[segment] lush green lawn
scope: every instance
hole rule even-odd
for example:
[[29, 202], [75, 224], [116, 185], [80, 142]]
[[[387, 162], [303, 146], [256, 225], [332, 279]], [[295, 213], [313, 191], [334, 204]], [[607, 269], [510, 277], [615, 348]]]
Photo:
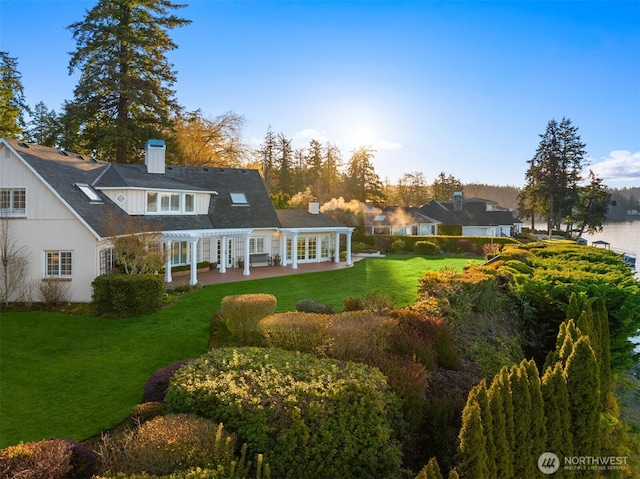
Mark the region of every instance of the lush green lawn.
[[383, 292], [394, 299], [396, 306], [406, 306], [416, 300], [418, 279], [425, 270], [450, 266], [459, 270], [470, 262], [469, 258], [429, 258], [399, 255], [383, 258], [372, 258], [356, 262], [353, 268], [207, 286], [183, 296], [178, 303], [156, 314], [128, 320], [116, 320], [42, 312], [4, 313], [0, 318], [0, 447], [20, 442], [56, 437], [86, 439], [120, 422], [141, 399], [145, 382], [154, 371], [178, 360], [198, 356], [206, 351], [209, 329], [209, 318], [220, 306], [221, 299], [226, 295], [249, 293], [272, 293], [278, 298], [277, 311], [293, 310], [296, 302], [302, 299], [312, 299], [327, 304], [340, 311], [346, 297], [362, 297], [369, 292]]

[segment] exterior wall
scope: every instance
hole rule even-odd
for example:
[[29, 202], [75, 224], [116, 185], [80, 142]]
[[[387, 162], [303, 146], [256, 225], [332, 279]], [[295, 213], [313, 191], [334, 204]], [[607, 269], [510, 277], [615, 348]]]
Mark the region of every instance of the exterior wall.
[[[130, 215], [142, 215], [146, 214], [146, 190], [130, 189], [105, 189], [100, 191], [105, 194], [117, 205]], [[210, 197], [210, 193], [195, 193], [195, 214], [207, 214], [208, 212]], [[123, 201], [117, 200], [119, 195], [125, 196]]]
[[[301, 233], [296, 235], [297, 245], [297, 263], [303, 263], [324, 262], [332, 260], [332, 253], [334, 250], [334, 235], [330, 233]], [[284, 240], [286, 245], [285, 249], [286, 255], [286, 263], [290, 265], [293, 261], [293, 235], [285, 235]]]
[[[28, 279], [25, 283], [26, 291], [31, 289], [31, 299], [38, 301], [37, 289], [29, 286], [38, 285], [46, 273], [46, 251], [72, 251], [72, 277], [59, 280], [69, 285], [69, 301], [91, 301], [91, 283], [97, 274], [97, 248], [96, 238], [42, 182], [16, 157], [10, 154], [8, 159], [4, 152], [0, 152], [1, 169], [0, 180], [0, 187], [26, 187], [26, 217], [7, 219], [10, 238], [25, 247], [25, 251], [28, 256]], [[13, 295], [12, 300], [21, 299]]]

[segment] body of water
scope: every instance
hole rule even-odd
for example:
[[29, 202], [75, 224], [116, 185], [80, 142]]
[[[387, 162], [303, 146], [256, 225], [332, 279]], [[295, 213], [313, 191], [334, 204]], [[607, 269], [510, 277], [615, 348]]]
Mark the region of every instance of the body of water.
[[[634, 253], [636, 258], [640, 257], [640, 221], [629, 221], [625, 222], [606, 223], [603, 230], [604, 231], [593, 234], [583, 234], [583, 238], [587, 240], [589, 245], [594, 241], [602, 240], [610, 243], [612, 249], [621, 251]], [[640, 263], [635, 266], [640, 267]]]

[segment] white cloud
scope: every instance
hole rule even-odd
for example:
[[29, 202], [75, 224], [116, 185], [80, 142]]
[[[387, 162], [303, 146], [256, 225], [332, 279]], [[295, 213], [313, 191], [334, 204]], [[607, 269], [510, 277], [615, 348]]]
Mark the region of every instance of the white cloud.
[[378, 150], [398, 150], [402, 148], [402, 144], [395, 142], [391, 142], [387, 140], [382, 139], [378, 139], [373, 142], [373, 149]]
[[627, 150], [616, 150], [611, 152], [608, 156], [603, 158], [598, 162], [594, 162], [589, 168], [599, 177], [603, 179], [605, 184], [609, 181], [621, 182], [640, 181], [640, 151], [633, 153]]
[[307, 143], [311, 140], [314, 139], [324, 144], [329, 140], [324, 134], [317, 130], [312, 128], [305, 128], [295, 133], [294, 137], [296, 141], [303, 141]]

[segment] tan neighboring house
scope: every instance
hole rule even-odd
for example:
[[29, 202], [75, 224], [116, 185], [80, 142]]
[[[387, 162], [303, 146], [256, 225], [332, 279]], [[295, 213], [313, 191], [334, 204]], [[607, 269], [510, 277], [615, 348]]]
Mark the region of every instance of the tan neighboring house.
[[65, 151], [14, 140], [0, 139], [0, 217], [8, 222], [10, 235], [26, 248], [29, 261], [29, 281], [52, 280], [69, 282], [70, 301], [91, 301], [91, 283], [98, 275], [109, 272], [114, 265], [114, 251], [109, 237], [125, 233], [128, 225], [135, 224], [138, 232], [157, 231], [166, 259], [164, 281], [172, 282], [171, 266], [189, 265], [190, 284], [198, 284], [197, 263], [205, 261], [217, 264], [220, 273], [242, 265], [244, 275], [250, 275], [252, 267], [267, 265], [279, 257], [282, 267], [296, 268], [301, 263], [330, 261], [339, 262], [340, 243], [345, 244], [347, 264], [351, 264], [350, 240], [353, 230], [320, 213], [317, 204], [312, 203], [307, 211], [275, 210], [258, 171], [250, 169], [174, 166], [165, 164], [165, 146], [162, 140], [149, 140], [145, 148], [145, 165], [138, 165], [103, 162]]

